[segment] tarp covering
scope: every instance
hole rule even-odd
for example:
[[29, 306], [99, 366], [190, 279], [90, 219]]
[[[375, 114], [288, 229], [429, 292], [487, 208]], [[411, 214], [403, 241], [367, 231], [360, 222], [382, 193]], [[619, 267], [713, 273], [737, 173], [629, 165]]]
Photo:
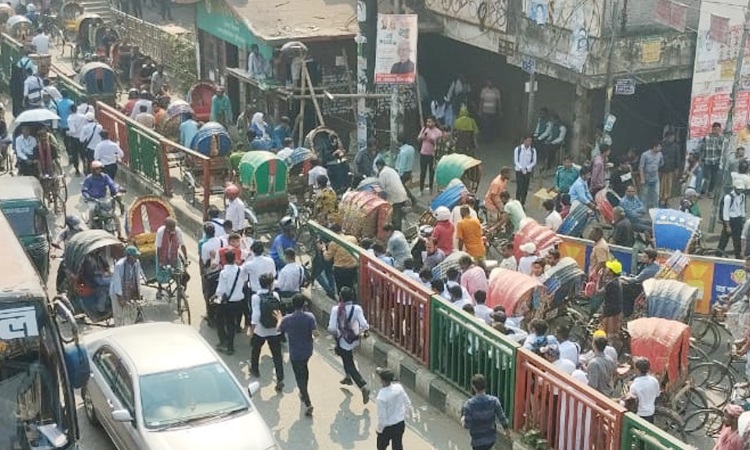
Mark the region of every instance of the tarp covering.
[[573, 258], [569, 257], [563, 257], [555, 266], [550, 268], [542, 277], [545, 288], [550, 295], [554, 295], [554, 302], [560, 302], [572, 291], [581, 287], [586, 275]]
[[435, 211], [439, 206], [444, 206], [451, 210], [458, 204], [462, 196], [467, 190], [464, 184], [458, 177], [449, 182], [445, 190], [438, 194], [436, 198], [430, 203], [430, 210]]
[[65, 267], [71, 272], [78, 273], [85, 256], [98, 249], [111, 246], [121, 250], [123, 244], [113, 235], [103, 230], [86, 230], [77, 233], [66, 242], [63, 256]]
[[247, 188], [253, 191], [257, 194], [261, 195], [285, 192], [287, 180], [287, 165], [272, 152], [259, 150], [245, 152], [240, 161], [239, 166], [240, 178], [243, 188]]
[[461, 179], [467, 169], [477, 166], [481, 164], [481, 160], [473, 158], [464, 154], [454, 153], [441, 157], [437, 164], [435, 171], [435, 181], [438, 187], [438, 188], [446, 186], [455, 178]]
[[670, 382], [676, 382], [681, 374], [688, 369], [688, 359], [690, 335], [690, 327], [682, 322], [660, 318], [639, 318], [628, 322], [628, 331], [631, 337], [631, 352], [633, 356], [649, 358], [652, 372], [660, 375], [666, 373]]
[[571, 210], [558, 229], [558, 234], [574, 237], [581, 237], [587, 225], [590, 218], [590, 210], [587, 205], [579, 204]]
[[206, 156], [227, 156], [231, 150], [231, 137], [225, 128], [220, 124], [216, 122], [208, 122], [200, 128], [190, 144], [191, 149], [197, 151]]
[[607, 223], [612, 223], [614, 216], [613, 212], [614, 208], [619, 205], [620, 199], [614, 191], [610, 189], [602, 189], [595, 195], [595, 203], [599, 212]]
[[384, 239], [382, 227], [391, 220], [392, 207], [387, 201], [370, 192], [358, 191], [346, 193], [343, 197], [339, 207], [339, 214], [341, 218], [341, 226], [345, 233], [355, 236], [360, 239], [364, 237]]
[[433, 279], [445, 279], [447, 275], [447, 271], [452, 267], [459, 268], [458, 260], [463, 256], [471, 256], [467, 253], [462, 251], [453, 251], [439, 264], [432, 269]]
[[648, 211], [652, 219], [654, 239], [657, 249], [666, 250], [678, 250], [683, 252], [687, 252], [694, 235], [698, 229], [702, 218], [696, 217], [691, 214], [672, 209], [659, 209], [653, 208]]
[[489, 290], [486, 303], [491, 309], [497, 306], [504, 306], [508, 316], [523, 316], [530, 308], [532, 298], [536, 290], [542, 287], [541, 283], [535, 278], [518, 272], [501, 268], [497, 268], [492, 271], [489, 280]]
[[541, 225], [532, 219], [528, 218], [522, 221], [521, 229], [514, 235], [515, 256], [518, 260], [524, 255], [520, 250], [520, 246], [529, 242], [534, 243], [537, 249], [537, 254], [544, 256], [550, 250], [562, 241], [550, 228]]
[[643, 288], [646, 296], [647, 312], [647, 317], [656, 317], [680, 321], [688, 323], [694, 307], [694, 302], [698, 298], [699, 292], [697, 288], [676, 280], [650, 279], [643, 282]]

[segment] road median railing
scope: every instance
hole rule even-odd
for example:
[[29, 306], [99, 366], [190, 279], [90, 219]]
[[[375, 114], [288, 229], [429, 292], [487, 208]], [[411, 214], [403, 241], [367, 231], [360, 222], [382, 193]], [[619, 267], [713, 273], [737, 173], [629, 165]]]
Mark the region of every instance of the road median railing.
[[590, 387], [574, 381], [570, 376], [561, 372], [550, 363], [527, 349], [521, 348], [516, 351], [516, 381], [514, 417], [514, 428], [519, 431], [528, 430], [537, 430], [546, 441], [555, 449], [579, 448], [619, 449], [623, 417], [626, 411], [623, 407]]
[[623, 421], [621, 450], [698, 450], [695, 447], [686, 445], [685, 443], [666, 433], [654, 425], [637, 416], [636, 414], [628, 412], [624, 416]]
[[129, 169], [163, 192], [167, 196], [173, 196], [173, 186], [169, 163], [168, 154], [177, 152], [181, 152], [186, 156], [178, 169], [177, 175], [186, 183], [183, 176], [186, 171], [190, 171], [197, 183], [210, 188], [203, 190], [203, 201], [200, 208], [205, 219], [210, 204], [211, 160], [210, 158], [174, 142], [134, 121], [116, 109], [102, 102], [96, 102], [97, 119], [104, 129], [108, 130], [119, 143], [125, 154], [123, 162]]
[[359, 269], [360, 279], [359, 298], [370, 326], [384, 339], [412, 356], [428, 367], [430, 359], [430, 309], [431, 293], [422, 284], [404, 276], [397, 270], [363, 251], [359, 257], [360, 265]]
[[485, 375], [487, 384], [487, 392], [498, 397], [501, 401], [509, 419], [513, 421], [516, 367], [516, 351], [520, 345], [508, 339], [497, 331], [483, 324], [438, 296], [433, 295], [431, 299], [430, 328], [430, 370], [469, 396], [473, 395], [470, 381], [474, 374], [481, 373]]

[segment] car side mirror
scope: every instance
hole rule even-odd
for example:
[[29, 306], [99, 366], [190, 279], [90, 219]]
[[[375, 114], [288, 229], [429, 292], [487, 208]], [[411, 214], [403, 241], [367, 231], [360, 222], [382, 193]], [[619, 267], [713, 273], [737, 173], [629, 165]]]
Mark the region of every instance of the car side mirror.
[[130, 412], [125, 409], [118, 409], [111, 412], [113, 420], [117, 421], [118, 422], [131, 422], [133, 419], [130, 413]]
[[258, 381], [254, 381], [249, 384], [247, 389], [250, 397], [253, 397], [255, 393], [257, 393], [260, 389], [260, 384]]

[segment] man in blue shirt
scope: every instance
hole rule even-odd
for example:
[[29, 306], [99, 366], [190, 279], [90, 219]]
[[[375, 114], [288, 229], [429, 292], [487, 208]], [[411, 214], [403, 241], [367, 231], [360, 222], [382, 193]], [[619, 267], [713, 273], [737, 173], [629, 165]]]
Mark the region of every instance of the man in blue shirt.
[[563, 165], [558, 167], [555, 176], [555, 184], [554, 188], [560, 193], [569, 193], [569, 191], [574, 182], [578, 179], [580, 170], [574, 166], [572, 160], [569, 156], [566, 156], [563, 161]]
[[655, 277], [661, 268], [656, 261], [657, 257], [657, 252], [652, 249], [647, 249], [641, 254], [640, 258], [643, 265], [639, 273], [634, 277], [621, 277], [623, 288], [623, 313], [624, 317], [630, 317], [634, 309], [634, 301], [643, 291], [643, 287], [642, 283], [647, 280]]
[[579, 176], [576, 180], [570, 187], [569, 192], [571, 204], [571, 210], [577, 206], [575, 202], [585, 205], [592, 209], [596, 209], [593, 199], [588, 186], [588, 181], [591, 175], [591, 169], [588, 167], [583, 167], [580, 172]]
[[81, 191], [82, 195], [85, 201], [96, 199], [100, 199], [106, 197], [108, 188], [112, 196], [117, 194], [119, 190], [118, 186], [108, 175], [103, 173], [103, 164], [98, 161], [93, 161], [91, 164], [91, 173], [84, 179]]
[[295, 248], [296, 244], [294, 223], [291, 217], [285, 216], [280, 223], [281, 232], [273, 240], [270, 248], [269, 255], [275, 262], [277, 272], [286, 265], [285, 257], [284, 259], [285, 250], [289, 248]]
[[[60, 118], [59, 125], [59, 129], [64, 138], [69, 128], [68, 123], [68, 117], [71, 112], [71, 106], [75, 104], [69, 97], [69, 91], [66, 89], [62, 89], [61, 94], [62, 98], [56, 102], [56, 106], [57, 114]], [[72, 150], [68, 150], [69, 152]]]
[[626, 188], [626, 194], [621, 200], [619, 206], [623, 208], [627, 217], [631, 222], [636, 231], [641, 231], [649, 230], [651, 227], [650, 221], [647, 216], [647, 211], [643, 203], [636, 194], [635, 187], [631, 185]]
[[486, 385], [485, 377], [479, 373], [472, 377], [471, 384], [475, 395], [463, 404], [461, 421], [464, 428], [468, 429], [471, 437], [471, 445], [474, 450], [489, 450], [494, 446], [497, 436], [497, 423], [499, 422], [504, 429], [504, 434], [509, 437], [509, 423], [502, 406], [498, 398], [485, 393]]
[[188, 112], [185, 121], [181, 123], [179, 127], [180, 139], [180, 144], [188, 148], [191, 148], [191, 144], [194, 137], [197, 133], [199, 129], [198, 124], [195, 120], [193, 113]]
[[399, 148], [395, 163], [395, 169], [401, 177], [401, 180], [408, 196], [414, 206], [416, 203], [416, 199], [409, 188], [412, 181], [412, 173], [416, 151], [414, 147], [406, 142], [405, 135], [402, 134], [398, 136]]
[[293, 313], [282, 317], [281, 311], [275, 311], [278, 331], [286, 334], [289, 348], [289, 357], [301, 398], [306, 407], [305, 416], [312, 416], [313, 408], [308, 391], [308, 385], [309, 375], [308, 362], [313, 353], [313, 340], [317, 334], [317, 324], [313, 314], [303, 310], [308, 298], [302, 294], [297, 294], [292, 297]]
[[280, 123], [274, 127], [272, 134], [273, 149], [282, 149], [284, 146], [284, 142], [286, 138], [292, 138], [292, 129], [290, 125], [290, 119], [286, 116], [282, 116], [280, 119]]

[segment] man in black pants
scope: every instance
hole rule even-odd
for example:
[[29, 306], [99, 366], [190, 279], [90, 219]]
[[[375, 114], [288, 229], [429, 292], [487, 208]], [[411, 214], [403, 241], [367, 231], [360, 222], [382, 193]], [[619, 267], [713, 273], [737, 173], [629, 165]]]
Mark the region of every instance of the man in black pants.
[[271, 352], [276, 374], [276, 383], [275, 390], [280, 393], [284, 388], [283, 378], [284, 380], [283, 357], [281, 346], [281, 332], [275, 327], [268, 327], [268, 322], [264, 327], [262, 316], [264, 308], [261, 303], [269, 301], [271, 296], [278, 300], [278, 304], [281, 304], [278, 294], [272, 291], [274, 280], [274, 276], [270, 273], [261, 274], [259, 281], [260, 285], [260, 289], [252, 294], [251, 299], [251, 323], [253, 328], [250, 374], [256, 378], [260, 378], [259, 365], [260, 353], [264, 343], [268, 342], [269, 347]]
[[242, 286], [245, 281], [241, 279], [242, 269], [235, 264], [235, 256], [233, 252], [226, 253], [226, 264], [219, 275], [218, 286], [216, 290], [216, 300], [220, 304], [219, 308], [217, 328], [220, 342], [215, 348], [231, 356], [234, 352], [234, 339], [236, 328], [236, 318], [242, 313], [242, 309], [244, 297]]
[[353, 350], [359, 346], [360, 337], [367, 337], [368, 324], [364, 316], [362, 308], [354, 303], [355, 297], [354, 291], [348, 287], [342, 287], [339, 294], [340, 302], [332, 308], [329, 321], [328, 330], [336, 340], [336, 353], [342, 360], [345, 376], [339, 383], [343, 385], [349, 385], [356, 384], [361, 390], [364, 404], [369, 401], [370, 390], [366, 387], [366, 382], [359, 372], [354, 362]]
[[516, 198], [524, 207], [533, 171], [537, 161], [537, 151], [532, 145], [532, 136], [525, 136], [521, 144], [514, 149], [514, 161], [516, 176], [517, 189], [516, 194]]
[[289, 357], [301, 398], [306, 408], [305, 416], [312, 416], [313, 410], [308, 390], [308, 383], [309, 377], [308, 362], [313, 352], [313, 340], [317, 334], [317, 324], [313, 314], [303, 310], [308, 298], [302, 294], [295, 294], [292, 299], [293, 313], [282, 317], [281, 311], [275, 314], [278, 332], [287, 334], [289, 349]]
[[742, 180], [738, 180], [733, 183], [732, 190], [724, 196], [720, 210], [722, 226], [722, 230], [717, 248], [724, 252], [731, 236], [733, 246], [733, 252], [736, 259], [741, 259], [743, 250], [741, 243], [744, 224], [745, 220], [746, 200], [746, 194], [741, 190], [744, 186]]

